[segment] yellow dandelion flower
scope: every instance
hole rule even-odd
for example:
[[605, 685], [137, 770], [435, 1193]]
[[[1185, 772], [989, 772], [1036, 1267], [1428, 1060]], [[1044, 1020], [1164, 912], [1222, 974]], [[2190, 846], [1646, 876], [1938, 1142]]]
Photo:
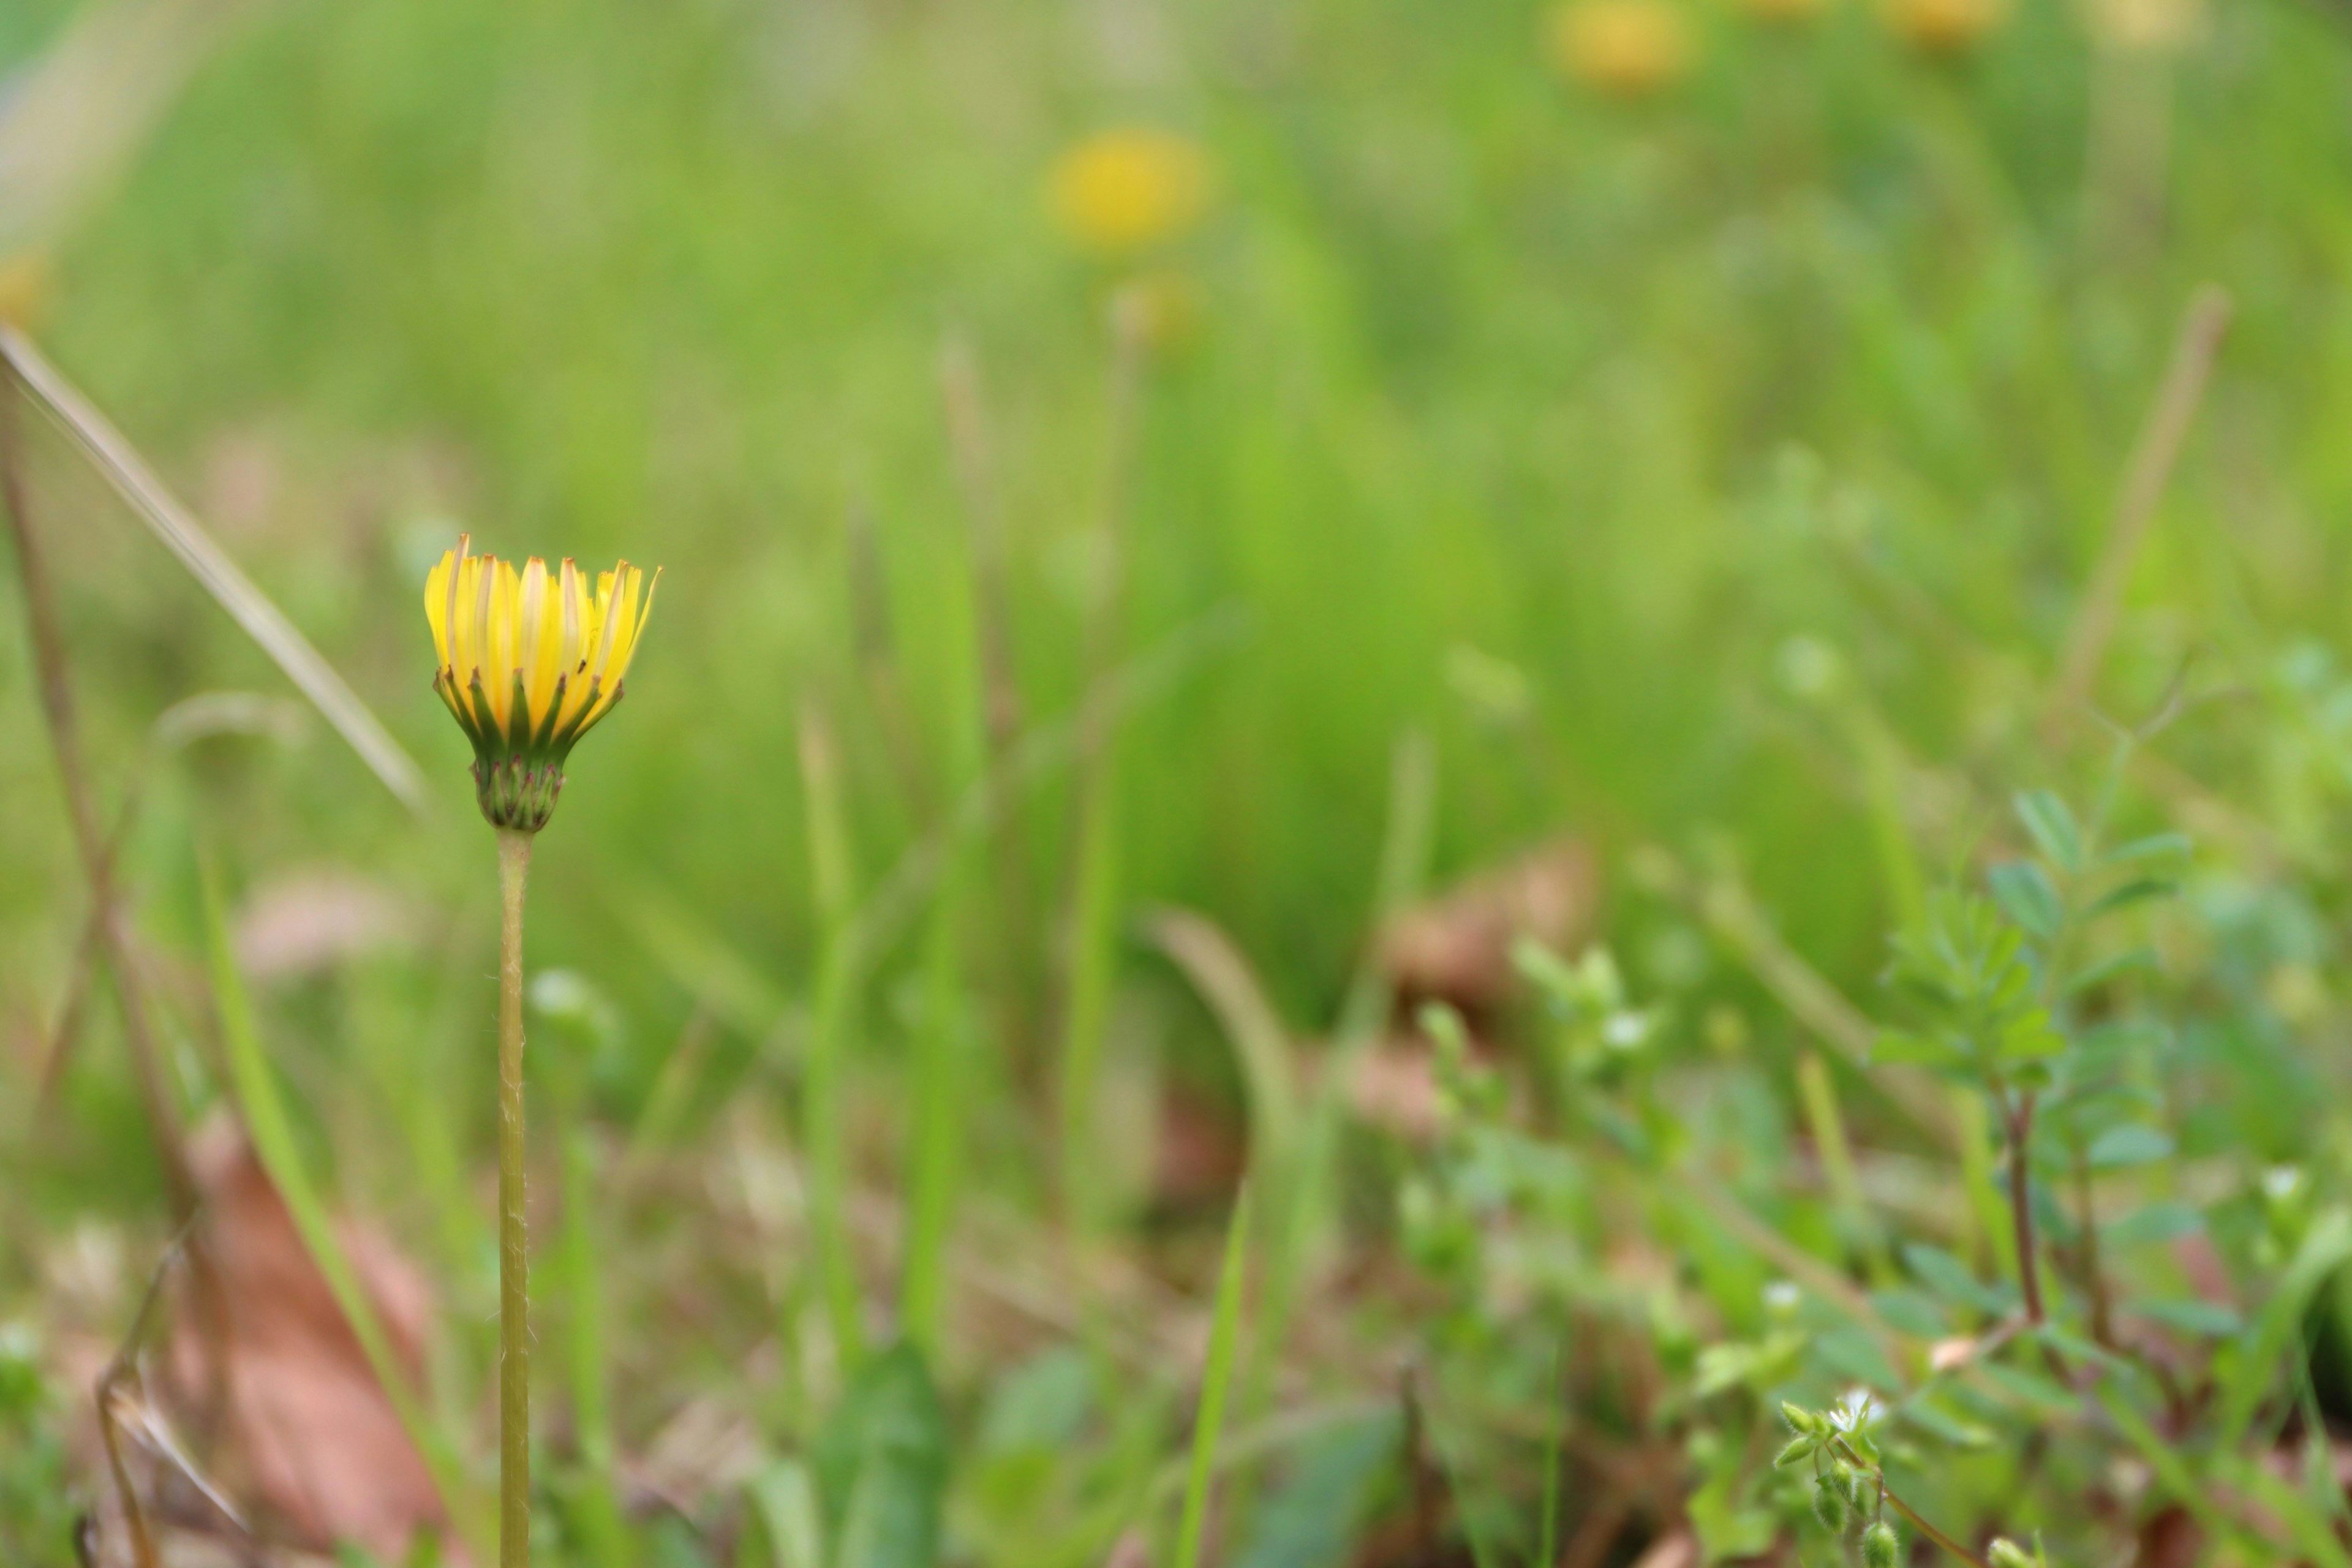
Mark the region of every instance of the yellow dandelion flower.
[[1081, 248], [1104, 257], [1129, 256], [1178, 239], [1194, 228], [1207, 207], [1211, 184], [1208, 162], [1193, 142], [1173, 133], [1140, 128], [1120, 128], [1094, 132], [1064, 153], [1051, 171], [1048, 192], [1053, 214], [1066, 235]]
[[1687, 22], [1678, 10], [1661, 0], [1573, 0], [1552, 15], [1549, 38], [1557, 65], [1572, 79], [1610, 97], [1630, 100], [1653, 96], [1686, 78], [1695, 61], [1696, 43]]
[[2006, 17], [2005, 0], [1890, 0], [1886, 13], [1889, 25], [1906, 44], [1923, 54], [1948, 58], [1968, 53], [2000, 26]]
[[568, 557], [552, 574], [541, 558], [530, 558], [519, 572], [511, 562], [469, 554], [469, 536], [465, 536], [427, 574], [425, 605], [438, 658], [434, 686], [473, 744], [478, 800], [485, 817], [499, 827], [536, 833], [551, 816], [571, 747], [617, 703], [659, 579], [623, 562], [597, 576], [592, 595], [585, 576]]

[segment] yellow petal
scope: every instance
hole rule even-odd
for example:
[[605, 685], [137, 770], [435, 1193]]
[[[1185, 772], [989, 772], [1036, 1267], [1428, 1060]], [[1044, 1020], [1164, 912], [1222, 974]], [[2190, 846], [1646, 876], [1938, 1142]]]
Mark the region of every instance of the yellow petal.
[[446, 668], [449, 661], [446, 607], [450, 578], [454, 575], [456, 554], [447, 551], [428, 574], [424, 595], [425, 606], [435, 647], [436, 668]]

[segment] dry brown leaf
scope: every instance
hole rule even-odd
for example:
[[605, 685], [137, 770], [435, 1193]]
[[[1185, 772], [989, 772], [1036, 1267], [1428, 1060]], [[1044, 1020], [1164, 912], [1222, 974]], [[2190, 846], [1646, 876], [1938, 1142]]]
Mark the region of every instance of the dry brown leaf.
[[1442, 1124], [1434, 1064], [1426, 1047], [1416, 1040], [1391, 1039], [1366, 1049], [1354, 1063], [1350, 1081], [1344, 1087], [1349, 1107], [1361, 1121], [1407, 1142], [1422, 1145], [1434, 1142]]
[[1697, 1544], [1694, 1536], [1687, 1529], [1679, 1529], [1655, 1541], [1634, 1563], [1633, 1568], [1694, 1568], [1698, 1560]]
[[1523, 935], [1566, 954], [1591, 930], [1601, 885], [1596, 858], [1581, 840], [1559, 837], [1463, 882], [1438, 898], [1407, 909], [1391, 919], [1381, 936], [1380, 955], [1404, 1016], [1423, 1001], [1444, 1001], [1475, 1016], [1492, 1013], [1514, 989], [1511, 947]]
[[1246, 1156], [1245, 1132], [1234, 1110], [1181, 1085], [1166, 1084], [1160, 1089], [1152, 1183], [1155, 1202], [1172, 1208], [1189, 1208], [1219, 1203], [1229, 1197], [1239, 1184]]
[[261, 982], [327, 969], [367, 953], [404, 943], [413, 937], [416, 922], [400, 898], [379, 882], [345, 871], [330, 868], [295, 873], [262, 887], [251, 896], [235, 921], [234, 941], [241, 971]]
[[[236, 1476], [253, 1505], [299, 1542], [321, 1545], [347, 1540], [396, 1561], [419, 1528], [446, 1524], [431, 1479], [278, 1194], [238, 1127], [215, 1118], [193, 1141], [191, 1161], [203, 1200], [206, 1254], [224, 1304], [222, 1329], [229, 1373], [221, 1436], [221, 1469]], [[432, 1296], [423, 1278], [380, 1232], [349, 1221], [340, 1227], [343, 1245], [400, 1360], [420, 1378]], [[207, 1342], [194, 1301], [184, 1298], [174, 1331], [174, 1363], [185, 1389], [207, 1387]]]

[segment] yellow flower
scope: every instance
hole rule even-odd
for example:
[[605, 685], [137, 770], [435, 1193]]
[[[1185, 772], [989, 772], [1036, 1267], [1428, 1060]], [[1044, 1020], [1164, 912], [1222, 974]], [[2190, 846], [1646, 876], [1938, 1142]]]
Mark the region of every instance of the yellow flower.
[[1549, 41], [1557, 63], [1570, 78], [1607, 95], [1627, 100], [1648, 97], [1677, 83], [1687, 75], [1695, 58], [1695, 39], [1682, 14], [1663, 0], [1573, 0], [1552, 15]]
[[1131, 255], [1181, 237], [1196, 225], [1207, 206], [1211, 181], [1206, 161], [1195, 144], [1174, 133], [1126, 127], [1098, 132], [1080, 142], [1056, 162], [1048, 183], [1052, 209], [1064, 230], [1080, 247], [1108, 258]]
[[43, 313], [50, 295], [51, 274], [46, 257], [38, 252], [23, 252], [0, 259], [0, 321], [21, 330], [29, 329]]
[[562, 784], [562, 765], [573, 743], [616, 705], [658, 581], [625, 562], [597, 576], [593, 597], [584, 576], [568, 557], [551, 575], [541, 559], [531, 557], [519, 573], [511, 562], [468, 554], [469, 536], [465, 536], [428, 574], [424, 600], [438, 658], [434, 686], [474, 745], [478, 800], [485, 817], [497, 826], [534, 833], [546, 825]]
[[1997, 28], [2005, 17], [2005, 0], [1891, 0], [1886, 15], [1894, 31], [1914, 48], [1926, 54], [1952, 58], [1969, 51]]

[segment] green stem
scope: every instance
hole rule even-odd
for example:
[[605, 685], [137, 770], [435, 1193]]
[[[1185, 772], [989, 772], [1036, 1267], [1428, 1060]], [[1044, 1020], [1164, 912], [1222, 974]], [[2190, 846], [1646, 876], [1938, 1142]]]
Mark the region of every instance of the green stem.
[[2011, 1117], [2011, 1200], [2021, 1288], [2028, 1322], [2037, 1328], [2045, 1321], [2032, 1215], [2029, 1184], [2029, 1146], [2035, 1096], [2032, 1090], [2021, 1091]]
[[1885, 1502], [1905, 1517], [1929, 1540], [1946, 1551], [1978, 1568], [1990, 1568], [1983, 1559], [1936, 1527], [1899, 1498], [1887, 1485], [1883, 1471], [1878, 1474], [1881, 1494]]
[[1840, 1437], [1835, 1444], [1846, 1461], [1868, 1472], [1874, 1480], [1883, 1503], [1892, 1507], [1934, 1543], [1976, 1568], [1990, 1568], [1984, 1559], [1935, 1526], [1895, 1493], [1887, 1481], [1883, 1467], [1864, 1460], [1853, 1446]]
[[501, 909], [501, 941], [499, 1074], [499, 1120], [500, 1352], [499, 1373], [500, 1447], [499, 1568], [529, 1568], [530, 1511], [530, 1353], [523, 1062], [522, 922], [532, 834], [503, 827], [499, 833]]

